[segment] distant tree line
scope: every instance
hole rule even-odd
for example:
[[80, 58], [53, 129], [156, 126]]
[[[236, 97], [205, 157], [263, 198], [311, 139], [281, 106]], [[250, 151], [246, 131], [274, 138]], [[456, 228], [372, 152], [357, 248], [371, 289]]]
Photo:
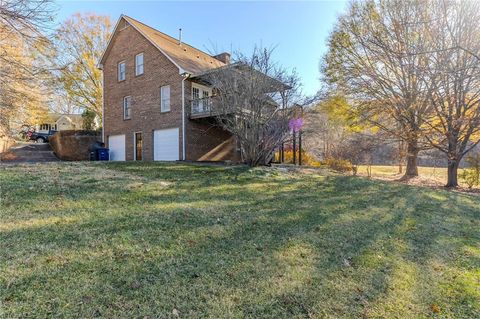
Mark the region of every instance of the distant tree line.
[[352, 1], [347, 12], [339, 18], [329, 39], [329, 49], [321, 65], [322, 78], [326, 86], [323, 97], [326, 104], [341, 105], [340, 109], [330, 113], [331, 117], [339, 118], [354, 127], [359, 125], [380, 130], [404, 144], [406, 163], [405, 177], [418, 176], [417, 159], [420, 151], [432, 148], [444, 153], [448, 163], [448, 187], [458, 187], [458, 167], [463, 157], [480, 142], [480, 24], [480, 3], [473, 1], [432, 1], [420, 0], [408, 1], [394, 0], [376, 1]]

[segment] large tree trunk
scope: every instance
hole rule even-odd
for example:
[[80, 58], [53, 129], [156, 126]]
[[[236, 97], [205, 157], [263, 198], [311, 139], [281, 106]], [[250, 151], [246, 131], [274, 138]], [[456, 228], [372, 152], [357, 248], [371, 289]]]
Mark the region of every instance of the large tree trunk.
[[458, 172], [459, 162], [456, 160], [449, 160], [448, 163], [448, 175], [446, 187], [458, 187]]
[[406, 168], [404, 177], [413, 177], [418, 176], [418, 167], [417, 162], [419, 150], [418, 148], [418, 144], [416, 140], [414, 142], [413, 140], [407, 142], [407, 152], [406, 157], [407, 159], [406, 164]]
[[400, 140], [399, 142], [398, 149], [398, 174], [402, 174], [403, 172], [404, 151], [403, 141], [404, 140]]
[[447, 182], [446, 187], [458, 187], [458, 169], [461, 158], [459, 158], [457, 150], [457, 144], [458, 146], [457, 140], [458, 134], [455, 130], [451, 135], [449, 139], [447, 158], [448, 160], [448, 169]]

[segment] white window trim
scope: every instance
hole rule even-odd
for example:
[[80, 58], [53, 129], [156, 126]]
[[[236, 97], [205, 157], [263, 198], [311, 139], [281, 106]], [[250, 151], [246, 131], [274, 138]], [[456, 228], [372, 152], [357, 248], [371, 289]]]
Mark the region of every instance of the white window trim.
[[[135, 56], [135, 76], [138, 76], [144, 74], [144, 53], [142, 52], [136, 55]], [[141, 65], [137, 64], [137, 57], [140, 57], [138, 56], [142, 56], [141, 73], [138, 72], [138, 67]]]
[[[170, 85], [160, 86], [160, 108], [161, 112], [167, 112], [171, 111], [171, 87]], [[165, 88], [168, 87], [169, 96], [168, 96], [168, 101], [169, 101], [168, 105], [168, 109], [165, 109], [164, 102], [164, 100], [167, 100], [167, 99], [164, 99], [163, 94], [163, 88]]]
[[[131, 96], [125, 96], [123, 99], [123, 118], [124, 120], [128, 120], [131, 119], [132, 107], [132, 100]], [[128, 98], [130, 101], [129, 110], [130, 112], [129, 117], [126, 117], [126, 102]]]
[[[194, 99], [199, 99], [200, 97], [200, 93], [202, 92], [201, 89], [195, 86], [192, 86], [192, 91], [191, 98]], [[194, 94], [194, 90], [198, 90], [198, 97], [195, 97]]]
[[[204, 101], [202, 99], [207, 97], [204, 97], [204, 92], [208, 92], [208, 97], [212, 97], [212, 88], [202, 85], [196, 83], [192, 83], [191, 93], [192, 105], [192, 111], [194, 107], [195, 108], [199, 111], [201, 112], [205, 111]], [[198, 88], [199, 94], [198, 98], [194, 98], [193, 90]]]
[[192, 87], [191, 94], [192, 100], [193, 98], [193, 88], [196, 88], [200, 90], [199, 94], [199, 98], [201, 99], [203, 94], [202, 91], [207, 91], [209, 93], [209, 97], [213, 96], [212, 95], [212, 88], [211, 88], [207, 86], [201, 85], [196, 83], [192, 83]]
[[[126, 62], [125, 60], [123, 61], [118, 62], [117, 67], [117, 79], [119, 82], [122, 81], [126, 80]], [[120, 69], [120, 65], [123, 64], [124, 64], [124, 76], [122, 80], [120, 77], [121, 73]]]

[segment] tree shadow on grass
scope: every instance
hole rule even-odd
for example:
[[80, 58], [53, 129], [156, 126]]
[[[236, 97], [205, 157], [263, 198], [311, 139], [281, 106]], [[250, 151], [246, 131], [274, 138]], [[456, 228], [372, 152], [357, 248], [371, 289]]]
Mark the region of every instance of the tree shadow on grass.
[[[259, 317], [283, 318], [317, 316], [357, 318], [386, 306], [381, 301], [389, 296], [389, 288], [397, 267], [389, 257], [401, 258], [416, 265], [425, 265], [432, 257], [430, 251], [439, 249], [437, 241], [443, 229], [417, 226], [435, 223], [443, 227], [441, 216], [447, 215], [443, 200], [429, 197], [429, 192], [406, 187], [344, 177], [332, 177], [324, 179], [307, 178], [302, 180], [264, 180], [259, 176], [246, 177], [238, 174], [239, 185], [232, 187], [232, 177], [212, 180], [205, 189], [195, 190], [188, 181], [177, 184], [176, 192], [153, 196], [141, 189], [132, 189], [133, 197], [119, 201], [127, 206], [116, 214], [98, 215], [74, 224], [45, 226], [2, 232], [1, 239], [12, 252], [8, 254], [9, 263], [19, 264], [23, 270], [9, 285], [3, 298], [6, 306], [17, 305], [22, 309], [38, 315], [61, 314], [68, 316], [130, 317], [135, 316], [170, 316], [174, 308], [187, 317]], [[164, 210], [158, 209], [158, 202], [182, 201], [189, 205]], [[42, 246], [30, 264], [22, 265], [23, 252], [38, 250], [40, 242]], [[275, 189], [263, 192], [248, 188], [249, 183], [271, 185]], [[467, 216], [475, 218], [467, 202], [459, 201], [458, 210], [467, 210]], [[457, 230], [464, 220], [460, 218], [450, 236], [459, 237]], [[203, 203], [209, 200], [218, 206], [210, 208]], [[33, 289], [37, 291], [36, 297], [24, 293]], [[152, 180], [163, 177], [146, 174]], [[195, 180], [194, 185], [203, 183]]]

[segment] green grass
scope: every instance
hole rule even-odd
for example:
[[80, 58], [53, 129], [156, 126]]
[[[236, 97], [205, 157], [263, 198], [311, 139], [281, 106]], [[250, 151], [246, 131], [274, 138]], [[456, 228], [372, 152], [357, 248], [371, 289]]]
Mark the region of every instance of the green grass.
[[[441, 183], [446, 184], [447, 178], [447, 168], [443, 167], [418, 167], [419, 176], [427, 178]], [[375, 165], [371, 166], [372, 172], [372, 177], [389, 177], [402, 176], [398, 174], [398, 166], [387, 166]], [[367, 166], [361, 164], [359, 167], [358, 173], [363, 175], [367, 175]], [[464, 182], [461, 176], [463, 169], [460, 168], [458, 171], [460, 185], [466, 187], [463, 182]], [[405, 172], [405, 165], [403, 168], [403, 172]]]
[[479, 318], [480, 312], [480, 197], [464, 194], [345, 176], [291, 175], [274, 170], [193, 166], [181, 164], [135, 163], [56, 163], [18, 166], [0, 166], [0, 318], [374, 318]]
[[[423, 167], [418, 167], [419, 175], [424, 176], [440, 178], [447, 179], [447, 168], [443, 167]], [[387, 175], [394, 175], [398, 174], [398, 166], [393, 165], [393, 166], [372, 165], [372, 174]], [[366, 173], [367, 167], [364, 165], [360, 165], [359, 170]], [[462, 169], [459, 169], [459, 175], [462, 171]], [[403, 172], [405, 172], [405, 165], [403, 168]]]

